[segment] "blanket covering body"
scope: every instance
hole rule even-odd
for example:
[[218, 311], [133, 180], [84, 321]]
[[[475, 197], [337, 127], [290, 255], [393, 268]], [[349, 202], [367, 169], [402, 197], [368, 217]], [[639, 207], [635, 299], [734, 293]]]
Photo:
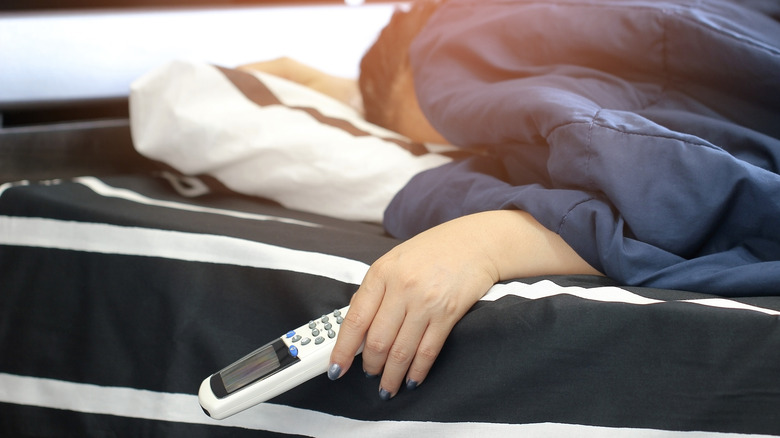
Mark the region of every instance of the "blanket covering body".
[[451, 0], [440, 7], [413, 43], [411, 57], [420, 104], [433, 126], [455, 145], [487, 151], [416, 175], [396, 197], [385, 212], [385, 228], [402, 239], [452, 218], [479, 211], [510, 208], [526, 210], [544, 225], [562, 236], [586, 261], [610, 277], [627, 284], [732, 294], [775, 294], [780, 275], [780, 24], [769, 15], [780, 16], [778, 3], [711, 1], [611, 1], [561, 0], [549, 1]]

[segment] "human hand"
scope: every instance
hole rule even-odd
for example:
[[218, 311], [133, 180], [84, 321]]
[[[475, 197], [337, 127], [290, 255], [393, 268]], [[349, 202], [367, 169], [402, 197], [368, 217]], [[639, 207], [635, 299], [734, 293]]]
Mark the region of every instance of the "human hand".
[[334, 98], [362, 112], [362, 101], [359, 88], [356, 80], [334, 76], [326, 73], [287, 57], [283, 57], [272, 60], [253, 63], [240, 66], [236, 69], [249, 72], [258, 71], [263, 72], [292, 81]]
[[462, 217], [430, 229], [397, 246], [374, 263], [353, 298], [332, 353], [328, 376], [335, 381], [348, 370], [361, 344], [365, 341], [362, 355], [364, 372], [369, 375], [382, 374], [379, 390], [380, 397], [386, 400], [396, 395], [403, 381], [408, 389], [416, 388], [426, 377], [453, 327], [478, 300], [498, 281], [527, 276], [563, 274], [600, 274], [575, 253], [560, 236], [545, 228], [525, 212], [507, 210], [483, 212]]
[[350, 308], [340, 329], [339, 337], [331, 357], [338, 368], [330, 367], [329, 378], [339, 377], [350, 365], [355, 352], [365, 337], [365, 344], [362, 355], [364, 372], [368, 375], [382, 375], [380, 386], [380, 397], [387, 400], [396, 394], [405, 378], [407, 387], [414, 388], [424, 380], [454, 325], [487, 291], [497, 280], [496, 273], [478, 245], [482, 232], [455, 222], [433, 228], [394, 248], [372, 265], [359, 289], [353, 297]]

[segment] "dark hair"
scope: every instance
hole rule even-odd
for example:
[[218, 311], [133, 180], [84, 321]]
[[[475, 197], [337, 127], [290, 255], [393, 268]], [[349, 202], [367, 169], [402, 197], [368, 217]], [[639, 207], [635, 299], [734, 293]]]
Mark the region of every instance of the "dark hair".
[[409, 55], [409, 49], [413, 40], [425, 25], [442, 0], [416, 0], [407, 11], [396, 9], [388, 24], [381, 32], [376, 41], [369, 49], [361, 60], [360, 68], [359, 85], [362, 97], [366, 120], [378, 125], [393, 129], [393, 120], [397, 117], [394, 113], [396, 109], [392, 103], [393, 96], [400, 84], [400, 79], [411, 70]]

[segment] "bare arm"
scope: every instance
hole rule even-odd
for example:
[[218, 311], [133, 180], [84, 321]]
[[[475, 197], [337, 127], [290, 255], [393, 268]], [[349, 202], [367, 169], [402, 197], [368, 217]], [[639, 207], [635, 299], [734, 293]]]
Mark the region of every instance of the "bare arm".
[[379, 391], [382, 398], [388, 399], [395, 395], [404, 381], [408, 388], [414, 388], [425, 379], [453, 326], [496, 282], [520, 277], [561, 274], [599, 274], [570, 248], [561, 237], [545, 228], [525, 212], [514, 210], [484, 212], [462, 217], [433, 228], [397, 246], [372, 265], [355, 295], [331, 357], [330, 378], [338, 378], [350, 367], [356, 351], [365, 339], [363, 358], [364, 372], [373, 375], [382, 374]]
[[251, 72], [258, 71], [274, 75], [308, 87], [319, 92], [334, 98], [362, 112], [362, 101], [359, 88], [356, 80], [331, 75], [287, 57], [283, 57], [272, 60], [248, 64], [236, 67], [240, 70]]

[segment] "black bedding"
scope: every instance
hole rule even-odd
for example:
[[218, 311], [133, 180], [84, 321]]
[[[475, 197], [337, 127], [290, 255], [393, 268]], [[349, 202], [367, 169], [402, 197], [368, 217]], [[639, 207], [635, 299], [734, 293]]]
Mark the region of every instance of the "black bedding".
[[[371, 262], [397, 243], [377, 226], [301, 213], [221, 189], [212, 182], [159, 173], [4, 185], [0, 192], [0, 436], [399, 436], [677, 436], [692, 431], [780, 436], [780, 297], [725, 299], [698, 293], [646, 288], [622, 288], [598, 277], [559, 277], [524, 279], [495, 286], [455, 327], [426, 383], [385, 403], [377, 395], [378, 382], [353, 371], [334, 383], [322, 375], [277, 398], [220, 422], [201, 413], [195, 394], [203, 378], [274, 337], [347, 302]], [[184, 188], [198, 197], [183, 197], [174, 187]]]

